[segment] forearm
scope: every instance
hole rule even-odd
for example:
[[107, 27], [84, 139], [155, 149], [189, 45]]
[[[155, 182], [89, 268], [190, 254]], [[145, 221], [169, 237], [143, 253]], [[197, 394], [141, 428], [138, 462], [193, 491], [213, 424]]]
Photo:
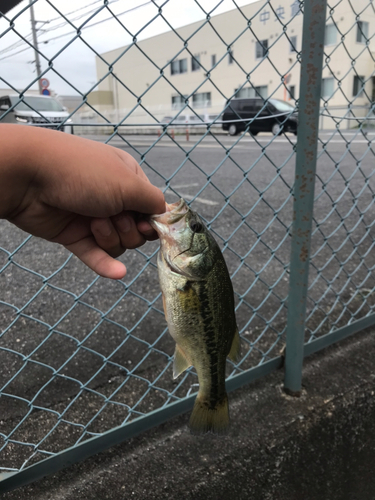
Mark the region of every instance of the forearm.
[[33, 162], [33, 142], [32, 134], [29, 133], [31, 128], [25, 126], [0, 124], [0, 218], [12, 218], [18, 213], [23, 210], [28, 201], [27, 199], [30, 195], [30, 188], [37, 172], [37, 168]]

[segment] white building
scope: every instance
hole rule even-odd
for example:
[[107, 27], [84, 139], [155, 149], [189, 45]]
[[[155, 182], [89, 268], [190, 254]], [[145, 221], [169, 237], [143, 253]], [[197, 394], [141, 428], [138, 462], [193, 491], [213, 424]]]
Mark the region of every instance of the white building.
[[[116, 122], [126, 117], [126, 123], [152, 123], [166, 116], [201, 114], [213, 118], [223, 110], [226, 100], [234, 96], [242, 97], [258, 95], [286, 100], [298, 98], [300, 75], [299, 53], [302, 43], [302, 28], [303, 18], [298, 0], [273, 0], [268, 4], [261, 0], [246, 6], [212, 17], [210, 22], [203, 20], [103, 54], [96, 58], [98, 80], [102, 79], [97, 91], [90, 94], [89, 102], [109, 119]], [[328, 114], [343, 116], [348, 112], [348, 105], [352, 106], [356, 116], [364, 116], [368, 113], [371, 100], [375, 99], [374, 57], [375, 53], [375, 15], [369, 0], [356, 0], [350, 4], [348, 0], [337, 3], [332, 13], [327, 12], [325, 47], [326, 60], [323, 72], [322, 93], [322, 106], [328, 106]], [[321, 125], [331, 129], [336, 124], [328, 117]], [[354, 121], [346, 122], [345, 126], [354, 125]], [[108, 69], [112, 65], [115, 78]], [[183, 109], [187, 102], [191, 109]]]

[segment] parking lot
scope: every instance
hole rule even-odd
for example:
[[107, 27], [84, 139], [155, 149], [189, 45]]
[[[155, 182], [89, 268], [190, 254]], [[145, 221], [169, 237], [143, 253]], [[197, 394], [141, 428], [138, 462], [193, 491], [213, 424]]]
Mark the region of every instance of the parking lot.
[[[62, 247], [33, 238], [22, 245], [28, 235], [2, 220], [0, 226], [0, 346], [0, 383], [4, 394], [0, 401], [1, 431], [6, 435], [14, 428], [13, 443], [3, 450], [0, 461], [8, 467], [19, 467], [32, 453], [32, 448], [16, 442], [37, 443], [46, 436], [42, 449], [55, 452], [73, 444], [81, 437], [85, 439], [185, 395], [192, 389], [197, 377], [191, 372], [173, 382], [170, 356], [175, 348], [166, 330], [155, 263], [158, 242], [148, 243], [139, 250], [126, 252], [121, 258], [129, 270], [123, 281], [114, 282], [97, 277]], [[248, 135], [232, 137], [221, 135], [208, 137], [176, 135], [174, 141], [171, 137], [143, 136], [127, 136], [111, 138], [110, 144], [128, 151], [139, 161], [152, 183], [163, 189], [168, 185], [166, 200], [173, 203], [179, 195], [192, 202], [192, 207], [203, 216], [222, 248], [231, 274], [236, 295], [238, 325], [244, 338], [242, 349], [243, 360], [238, 369], [229, 364], [228, 373], [248, 368], [277, 355], [282, 347], [285, 323], [292, 214], [292, 189], [294, 175], [296, 139], [294, 135], [275, 137], [269, 134], [261, 134], [254, 139]], [[314, 328], [319, 324], [321, 312], [335, 305], [339, 295], [341, 307], [349, 301], [351, 311], [358, 307], [356, 292], [374, 287], [371, 270], [375, 263], [372, 255], [374, 208], [374, 151], [370, 144], [375, 134], [350, 131], [341, 133], [323, 132], [320, 138], [309, 298], [309, 310], [316, 308]], [[105, 136], [87, 135], [90, 139], [105, 141]], [[38, 451], [29, 463], [45, 457]]]

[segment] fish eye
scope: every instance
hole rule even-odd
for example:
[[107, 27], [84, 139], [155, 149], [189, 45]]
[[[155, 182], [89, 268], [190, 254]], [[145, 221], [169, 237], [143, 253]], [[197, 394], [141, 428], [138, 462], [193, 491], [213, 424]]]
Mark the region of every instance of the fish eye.
[[199, 233], [203, 231], [203, 226], [200, 222], [193, 219], [189, 222], [190, 229], [195, 233]]

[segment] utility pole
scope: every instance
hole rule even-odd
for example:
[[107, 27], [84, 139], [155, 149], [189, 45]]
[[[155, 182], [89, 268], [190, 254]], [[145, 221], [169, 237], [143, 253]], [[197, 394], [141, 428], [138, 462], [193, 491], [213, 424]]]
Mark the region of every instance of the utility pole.
[[38, 49], [38, 45], [36, 29], [36, 23], [34, 13], [33, 3], [32, 0], [29, 0], [32, 32], [33, 42], [35, 57], [36, 70], [38, 78], [39, 93], [42, 95], [42, 87], [40, 79], [41, 72], [41, 68]]

